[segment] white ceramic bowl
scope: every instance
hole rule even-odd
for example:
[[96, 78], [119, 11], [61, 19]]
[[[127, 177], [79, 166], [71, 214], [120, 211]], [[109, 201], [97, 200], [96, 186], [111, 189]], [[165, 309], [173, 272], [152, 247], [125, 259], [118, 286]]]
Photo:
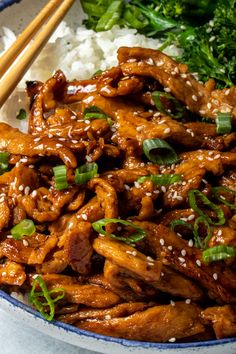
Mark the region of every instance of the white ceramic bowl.
[[[236, 354], [236, 338], [188, 343], [156, 343], [133, 341], [109, 337], [85, 331], [57, 321], [49, 322], [43, 319], [41, 315], [28, 306], [22, 303], [0, 290], [0, 307], [7, 312], [23, 323], [32, 327], [55, 338], [83, 348], [103, 353], [114, 354], [132, 353], [133, 354], [156, 354], [158, 353], [167, 354]], [[32, 17], [47, 1], [48, 0], [23, 0], [22, 5], [16, 5], [8, 7], [7, 9], [0, 13], [0, 28], [2, 25], [10, 27], [17, 32], [22, 30]], [[0, 0], [0, 10], [18, 1], [10, 0]], [[67, 20], [73, 25], [76, 20], [76, 10], [68, 14]]]

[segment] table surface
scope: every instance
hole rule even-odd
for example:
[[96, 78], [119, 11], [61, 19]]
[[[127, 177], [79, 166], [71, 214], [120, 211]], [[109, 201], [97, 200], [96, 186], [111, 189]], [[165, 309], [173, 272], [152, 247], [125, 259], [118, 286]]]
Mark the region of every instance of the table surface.
[[94, 352], [90, 351], [80, 348], [74, 346], [55, 339], [44, 334], [39, 332], [36, 330], [24, 325], [24, 326], [8, 314], [4, 312], [0, 309], [0, 340], [1, 346], [0, 353], [3, 354], [97, 354]]

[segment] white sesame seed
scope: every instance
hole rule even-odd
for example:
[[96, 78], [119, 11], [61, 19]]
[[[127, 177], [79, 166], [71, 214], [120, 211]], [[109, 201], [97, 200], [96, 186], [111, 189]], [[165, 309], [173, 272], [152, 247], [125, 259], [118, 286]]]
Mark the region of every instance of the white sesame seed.
[[150, 262], [154, 262], [154, 259], [152, 257], [148, 256], [147, 255], [147, 260]]
[[172, 337], [174, 338], [170, 338], [168, 341], [172, 343], [174, 343], [176, 340], [176, 338]]
[[187, 79], [186, 84], [191, 87], [192, 85], [190, 81], [188, 80]]
[[192, 95], [192, 99], [196, 102], [198, 101], [198, 99], [196, 95]]
[[181, 254], [184, 258], [185, 257], [187, 253], [185, 249], [183, 249], [181, 250]]
[[18, 191], [23, 191], [24, 189], [24, 185], [20, 185], [18, 189], [20, 190]]
[[225, 91], [225, 95], [229, 95], [230, 91], [230, 89], [228, 89]]
[[218, 279], [218, 274], [216, 273], [213, 274], [213, 279], [216, 280]]
[[38, 149], [43, 150], [44, 149], [44, 145], [42, 144], [41, 144], [37, 146]]
[[166, 191], [166, 187], [165, 186], [161, 186], [161, 190], [164, 194]]
[[135, 181], [134, 184], [135, 187], [139, 189], [141, 186], [139, 182]]
[[124, 187], [126, 190], [130, 190], [130, 189], [129, 185], [125, 184], [124, 183]]
[[186, 304], [190, 304], [191, 303], [191, 299], [186, 299], [185, 302]]
[[160, 243], [163, 247], [165, 243], [164, 239], [161, 238], [160, 241]]
[[222, 235], [222, 230], [220, 230], [222, 229], [218, 230], [217, 235], [220, 236]]
[[85, 124], [90, 124], [90, 120], [85, 120], [85, 122], [84, 120]]
[[82, 219], [86, 221], [88, 217], [87, 216], [87, 215], [83, 213], [84, 214], [81, 214]]
[[105, 315], [104, 319], [109, 320], [112, 318], [111, 315]]
[[145, 196], [152, 196], [152, 193], [148, 192], [144, 193], [147, 195]]
[[31, 277], [34, 279], [35, 279], [40, 275], [36, 274]]
[[24, 246], [27, 247], [29, 244], [27, 240], [23, 239], [22, 241]]
[[2, 278], [3, 277], [6, 277], [7, 275], [7, 273], [5, 271], [1, 273]]
[[27, 195], [28, 195], [30, 191], [30, 187], [28, 186], [26, 186], [24, 190], [24, 194]]
[[220, 154], [216, 154], [218, 155], [215, 155], [214, 159], [218, 159], [222, 156]]
[[170, 300], [170, 304], [171, 306], [175, 306], [175, 302], [172, 300]]
[[86, 155], [86, 159], [88, 162], [92, 162], [92, 157], [88, 155]]
[[200, 267], [201, 267], [201, 261], [200, 260], [196, 260], [196, 264]]
[[188, 221], [194, 220], [195, 219], [195, 215], [194, 214], [190, 214], [192, 215], [189, 215], [187, 219], [188, 219]]
[[171, 89], [167, 87], [163, 89], [165, 90], [164, 91], [168, 93], [171, 92]]
[[178, 257], [178, 259], [181, 263], [185, 263], [185, 259], [182, 257]]
[[188, 242], [188, 246], [191, 247], [193, 247], [193, 240], [191, 238]]
[[211, 109], [212, 106], [210, 102], [208, 103], [207, 104], [207, 108], [210, 109]]
[[182, 78], [187, 78], [187, 74], [184, 73], [180, 75]]
[[166, 134], [170, 133], [171, 129], [169, 127], [164, 130], [164, 134]]
[[165, 63], [161, 60], [158, 61], [154, 63], [156, 64], [154, 65], [159, 66], [161, 66]]
[[172, 251], [173, 249], [173, 247], [171, 245], [167, 247], [168, 249], [168, 250]]
[[136, 131], [140, 132], [140, 130], [141, 132], [143, 128], [141, 127], [143, 126], [138, 126], [137, 128], [136, 126]]
[[176, 199], [180, 201], [183, 201], [183, 197], [181, 196], [176, 196]]

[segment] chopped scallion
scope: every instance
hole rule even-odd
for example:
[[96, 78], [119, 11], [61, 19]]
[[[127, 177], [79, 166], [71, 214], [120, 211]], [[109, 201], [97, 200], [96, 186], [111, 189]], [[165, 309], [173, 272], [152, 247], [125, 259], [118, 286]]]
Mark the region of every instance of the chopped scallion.
[[223, 245], [219, 245], [207, 249], [203, 251], [202, 256], [204, 262], [209, 263], [211, 262], [225, 260], [229, 258], [234, 257], [236, 256], [236, 251], [235, 247]]
[[98, 166], [96, 163], [92, 162], [93, 163], [87, 163], [83, 165], [76, 169], [75, 174], [75, 183], [78, 184], [83, 184], [97, 175], [98, 170]]
[[[120, 241], [122, 241], [128, 244], [132, 244], [141, 240], [146, 236], [146, 231], [135, 224], [127, 221], [125, 220], [113, 218], [105, 218], [97, 221], [92, 224], [93, 229], [99, 233], [103, 235], [105, 235]], [[134, 228], [137, 231], [127, 237], [117, 236], [114, 234], [109, 233], [104, 230], [104, 228], [107, 224], [111, 224], [109, 223], [120, 223], [120, 224]]]
[[[32, 288], [29, 295], [29, 300], [46, 320], [51, 321], [53, 320], [55, 312], [55, 302], [59, 301], [61, 299], [65, 296], [65, 292], [63, 288], [56, 288], [50, 291], [48, 289], [45, 282], [41, 276], [37, 276], [34, 280], [32, 284]], [[55, 299], [52, 299], [51, 296], [52, 293], [58, 293], [61, 292]], [[36, 286], [40, 286], [40, 287], [42, 291], [40, 292], [36, 292]], [[44, 302], [41, 302], [43, 298]], [[49, 308], [49, 314], [47, 311]]]
[[231, 194], [231, 197], [236, 198], [236, 192], [228, 188], [221, 186], [217, 187], [213, 187], [212, 190], [214, 196], [217, 200], [226, 205], [230, 207], [231, 209], [236, 210], [236, 205], [235, 203], [233, 204], [228, 201], [226, 196]]
[[66, 166], [64, 165], [60, 165], [55, 167], [54, 166], [53, 170], [55, 178], [55, 185], [57, 190], [61, 190], [66, 189], [68, 188], [67, 177], [67, 173]]
[[[206, 195], [204, 195], [201, 191], [194, 189], [189, 191], [188, 197], [191, 208], [201, 216], [205, 218], [210, 225], [222, 225], [226, 222], [225, 217], [223, 211], [220, 207], [209, 200]], [[197, 198], [199, 198], [201, 202], [202, 203], [207, 207], [214, 211], [215, 212], [218, 219], [217, 223], [209, 217], [206, 212], [199, 208], [197, 204]]]
[[161, 185], [165, 186], [168, 185], [178, 182], [182, 180], [182, 176], [177, 174], [161, 174], [159, 175], [151, 175], [145, 176], [138, 178], [137, 182], [140, 183], [142, 183], [147, 180], [151, 180], [154, 184]]
[[0, 152], [0, 175], [1, 175], [7, 171], [8, 171], [9, 167], [9, 163], [8, 163], [10, 154], [6, 152]]
[[[195, 243], [195, 247], [199, 248], [204, 249], [208, 246], [208, 243], [212, 235], [210, 226], [208, 222], [205, 217], [201, 216], [195, 220], [193, 231]], [[205, 230], [206, 228], [206, 235], [203, 241], [202, 240], [200, 234], [199, 229], [201, 226], [202, 224]]]
[[11, 231], [11, 235], [12, 235], [14, 239], [20, 239], [25, 236], [30, 236], [34, 234], [36, 230], [36, 228], [33, 221], [29, 219], [25, 219], [23, 220], [12, 228]]
[[192, 224], [186, 222], [186, 221], [179, 219], [175, 219], [177, 220], [172, 220], [169, 225], [169, 226], [173, 232], [174, 230], [175, 232], [175, 228], [179, 226], [181, 226], [187, 228], [191, 231], [193, 230]]
[[143, 150], [148, 159], [152, 162], [157, 164], [164, 165], [168, 165], [173, 164], [178, 162], [178, 157], [174, 149], [165, 141], [161, 139], [147, 139], [143, 141]]
[[26, 118], [26, 113], [25, 109], [20, 109], [17, 114], [16, 117], [16, 119], [21, 120], [27, 119]]
[[[184, 108], [176, 98], [170, 94], [165, 92], [159, 91], [154, 91], [152, 94], [152, 98], [156, 106], [156, 107], [159, 111], [160, 112], [164, 114], [172, 117], [176, 119], [180, 119], [183, 118], [184, 114]], [[167, 110], [163, 104], [163, 100], [165, 100], [168, 102], [172, 102], [174, 106], [174, 112], [170, 111], [172, 110], [170, 109]]]

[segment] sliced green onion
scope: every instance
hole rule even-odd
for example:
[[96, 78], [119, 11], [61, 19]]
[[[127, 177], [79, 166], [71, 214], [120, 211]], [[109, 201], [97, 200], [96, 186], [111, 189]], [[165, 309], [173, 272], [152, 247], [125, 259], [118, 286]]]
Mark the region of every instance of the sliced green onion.
[[[226, 222], [225, 217], [223, 211], [220, 207], [209, 200], [201, 191], [194, 189], [189, 191], [188, 195], [189, 203], [192, 209], [196, 212], [201, 216], [205, 218], [210, 225], [222, 225]], [[204, 205], [213, 210], [216, 214], [218, 218], [218, 222], [213, 221], [206, 213], [197, 206], [197, 202], [196, 198], [199, 198]]]
[[25, 236], [30, 236], [34, 234], [36, 230], [36, 228], [33, 221], [29, 219], [25, 219], [23, 220], [12, 228], [11, 231], [11, 235], [12, 235], [14, 239], [20, 239]]
[[109, 126], [112, 126], [113, 124], [113, 122], [111, 118], [104, 112], [98, 107], [96, 106], [90, 106], [92, 107], [87, 107], [84, 111], [84, 118], [85, 120], [94, 119], [106, 119]]
[[191, 231], [193, 230], [192, 224], [186, 222], [186, 221], [179, 219], [175, 219], [177, 220], [172, 220], [169, 225], [169, 226], [173, 232], [174, 230], [175, 232], [175, 228], [179, 226], [183, 226], [187, 228]]
[[66, 166], [64, 165], [60, 165], [55, 167], [54, 166], [53, 170], [55, 178], [55, 181], [56, 189], [59, 190], [67, 189], [68, 188], [67, 177], [67, 173]]
[[[46, 284], [42, 278], [41, 276], [37, 276], [34, 280], [32, 284], [32, 288], [29, 295], [29, 300], [46, 320], [51, 321], [53, 320], [55, 312], [55, 302], [56, 302], [61, 299], [65, 296], [65, 290], [62, 288], [57, 288], [50, 291], [48, 291]], [[58, 293], [58, 292], [62, 292], [63, 293], [59, 295], [54, 299], [52, 299], [50, 295], [55, 292]], [[36, 292], [35, 290], [37, 285], [39, 285], [42, 290], [41, 292]], [[41, 300], [42, 298], [47, 301], [43, 302]], [[48, 315], [47, 310], [49, 308], [50, 311]]]
[[217, 187], [213, 187], [212, 190], [214, 197], [224, 204], [230, 207], [231, 209], [236, 210], [236, 205], [229, 202], [228, 202], [224, 196], [222, 196], [222, 192], [229, 193], [235, 198], [236, 196], [236, 192], [228, 188], [221, 186]]
[[95, 73], [91, 76], [94, 77], [101, 75], [103, 71], [100, 69], [99, 69], [95, 72], [93, 72]]
[[159, 175], [151, 175], [145, 176], [138, 178], [137, 182], [140, 183], [142, 183], [147, 180], [151, 180], [154, 184], [166, 186], [177, 182], [182, 181], [182, 176], [178, 174], [161, 174]]
[[27, 119], [26, 118], [26, 113], [25, 109], [20, 109], [17, 114], [16, 117], [16, 119], [21, 120]]
[[9, 153], [5, 152], [0, 152], [0, 175], [1, 175], [7, 171], [9, 170], [9, 165], [8, 160], [9, 162], [9, 155], [10, 157]]
[[236, 256], [236, 251], [235, 247], [223, 245], [219, 245], [207, 249], [203, 251], [202, 256], [203, 261], [207, 263], [223, 260]]
[[[132, 223], [125, 220], [113, 218], [105, 218], [97, 221], [92, 224], [93, 229], [99, 233], [103, 235], [105, 235], [120, 241], [122, 241], [128, 244], [132, 244], [141, 240], [146, 236], [146, 231], [135, 224]], [[117, 236], [114, 234], [109, 233], [104, 230], [104, 227], [110, 223], [119, 223], [126, 226], [129, 226], [137, 230], [137, 232], [135, 232], [129, 236], [127, 237], [123, 237]]]
[[83, 184], [97, 175], [98, 171], [98, 166], [96, 163], [92, 162], [93, 163], [87, 163], [83, 165], [76, 169], [75, 174], [75, 183], [78, 184]]
[[174, 149], [165, 141], [161, 139], [147, 139], [143, 141], [143, 145], [142, 145], [144, 153], [151, 162], [162, 165], [168, 165], [173, 164], [178, 162], [178, 157]]
[[[176, 98], [170, 94], [165, 92], [159, 91], [154, 91], [152, 94], [152, 98], [155, 104], [157, 109], [162, 113], [170, 116], [176, 119], [178, 119], [183, 118], [184, 112], [184, 108]], [[164, 107], [163, 102], [162, 103], [163, 98], [167, 100], [168, 101], [169, 100], [173, 102], [175, 107], [175, 113], [172, 112]]]
[[232, 128], [232, 122], [231, 124], [232, 117], [230, 113], [218, 113], [216, 119], [216, 129], [218, 134], [227, 134], [231, 132]]
[[[207, 248], [208, 244], [209, 241], [212, 235], [210, 226], [208, 222], [205, 217], [201, 216], [195, 220], [193, 231], [195, 243], [195, 247], [203, 249]], [[203, 241], [201, 239], [199, 232], [199, 228], [201, 224], [204, 224], [204, 227], [206, 227], [206, 232], [207, 234]]]

